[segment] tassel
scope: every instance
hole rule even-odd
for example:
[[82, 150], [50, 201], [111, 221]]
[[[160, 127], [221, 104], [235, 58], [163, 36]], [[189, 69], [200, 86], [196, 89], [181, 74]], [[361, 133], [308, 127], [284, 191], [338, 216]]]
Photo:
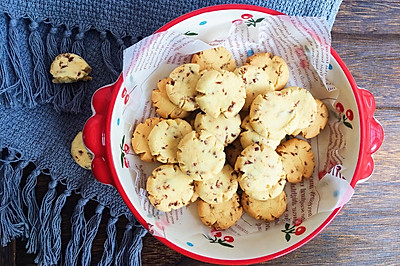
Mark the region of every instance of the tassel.
[[58, 31], [58, 28], [56, 27], [51, 27], [51, 28], [46, 38], [46, 48], [47, 52], [50, 62], [52, 62], [59, 53], [56, 39], [56, 35]]
[[71, 190], [67, 188], [57, 199], [55, 203], [53, 208], [51, 218], [52, 216], [51, 228], [50, 237], [51, 235], [52, 255], [51, 264], [57, 264], [60, 258], [61, 246], [61, 219], [62, 221], [61, 213], [62, 209], [66, 202], [67, 198], [71, 195], [72, 191]]
[[[79, 113], [81, 110], [81, 105], [83, 100], [85, 100], [85, 96], [87, 89], [87, 84], [88, 83], [84, 82], [80, 84], [79, 83], [79, 88], [74, 90], [74, 92], [70, 101], [71, 108], [70, 106], [69, 110], [73, 113]], [[83, 58], [85, 59], [86, 52], [85, 50], [83, 41], [84, 37], [85, 31], [90, 29], [80, 29], [80, 32], [75, 36], [75, 40], [72, 46], [72, 52], [79, 55]]]
[[72, 31], [67, 27], [64, 33], [61, 43], [60, 49], [60, 53], [67, 53], [71, 51], [71, 39]]
[[[57, 90], [55, 94], [53, 103], [54, 107], [58, 112], [62, 111], [66, 111], [74, 113], [78, 113], [81, 112], [81, 105], [85, 98], [85, 94], [87, 90], [87, 82], [77, 84], [59, 84]], [[71, 47], [71, 37], [72, 32], [68, 29], [64, 32], [64, 36], [61, 43], [61, 53], [72, 52], [79, 55], [85, 59], [85, 49], [83, 41], [85, 32], [90, 28], [83, 28], [85, 29], [80, 29], [80, 33], [76, 34], [74, 42]]]
[[[46, 48], [48, 56], [48, 60], [52, 63], [53, 61], [59, 53], [58, 47], [56, 39], [56, 35], [58, 31], [58, 27], [51, 27], [49, 32], [46, 37]], [[51, 82], [49, 82], [49, 90], [46, 92], [49, 97], [50, 101], [54, 101], [55, 87], [56, 85]], [[53, 78], [49, 76], [49, 79]]]
[[50, 220], [52, 203], [56, 197], [56, 192], [57, 180], [51, 180], [48, 186], [48, 190], [43, 199], [39, 212], [39, 222], [40, 226], [39, 235], [39, 242], [41, 245], [39, 248], [39, 253], [35, 259], [35, 263], [44, 263], [45, 265], [50, 263], [53, 256], [52, 254], [50, 238]]
[[[54, 91], [53, 105], [54, 109], [58, 112], [69, 110], [69, 102], [72, 97], [72, 93], [73, 87], [71, 84], [57, 84], [57, 87], [54, 87], [55, 93]], [[72, 31], [67, 27], [65, 31], [64, 32], [60, 47], [60, 53], [64, 53], [71, 52], [71, 39]]]
[[118, 77], [119, 73], [115, 68], [112, 62], [110, 48], [110, 42], [107, 37], [107, 33], [106, 31], [102, 31], [101, 33], [100, 31], [101, 47], [101, 51], [103, 59], [104, 62], [106, 66], [111, 73], [112, 77], [112, 80], [114, 80]]
[[84, 46], [83, 41], [85, 32], [84, 30], [80, 30], [78, 34], [76, 34], [74, 43], [73, 43], [72, 47], [72, 51], [77, 54], [81, 56], [83, 58], [85, 58], [86, 55]]
[[133, 222], [131, 221], [126, 225], [125, 230], [122, 241], [116, 256], [115, 261], [115, 265], [127, 265], [128, 259], [126, 255], [128, 247], [128, 245], [131, 245], [132, 243], [132, 234]]
[[[20, 159], [16, 158], [16, 153], [13, 149], [6, 152], [3, 150], [6, 156], [1, 158], [0, 175], [0, 193], [0, 231], [1, 245], [5, 246], [13, 239], [21, 236], [28, 237], [28, 224], [22, 208], [20, 185], [23, 172], [23, 168], [27, 166], [28, 162], [24, 161], [20, 161]], [[16, 161], [18, 162], [14, 169], [11, 164], [11, 163]]]
[[133, 241], [131, 241], [128, 253], [129, 257], [128, 259], [129, 265], [136, 266], [140, 266], [141, 264], [141, 252], [143, 245], [143, 237], [146, 235], [147, 231], [140, 225], [139, 224], [133, 234]]
[[123, 50], [127, 49], [126, 48], [126, 46], [122, 38], [118, 37], [117, 39], [117, 43], [119, 47], [118, 58], [117, 56], [118, 60], [118, 70], [119, 68], [122, 72], [123, 64]]
[[42, 103], [46, 103], [50, 102], [52, 97], [51, 88], [49, 80], [48, 71], [45, 66], [44, 45], [41, 36], [37, 30], [39, 25], [39, 24], [33, 20], [29, 26], [30, 34], [28, 40], [29, 46], [32, 53], [34, 67], [33, 68], [33, 87], [36, 89], [35, 98], [39, 97]]
[[37, 253], [38, 238], [39, 224], [38, 225], [39, 219], [39, 208], [36, 199], [35, 193], [35, 189], [37, 182], [37, 178], [40, 174], [40, 170], [36, 169], [31, 172], [31, 173], [27, 178], [26, 183], [23, 189], [22, 194], [22, 198], [24, 203], [27, 208], [28, 217], [28, 221], [30, 229], [29, 234], [26, 245], [27, 253]]
[[25, 72], [28, 70], [23, 67], [19, 42], [20, 39], [23, 38], [19, 33], [17, 28], [18, 22], [15, 18], [11, 18], [9, 22], [9, 29], [8, 33], [9, 43], [9, 53], [10, 61], [13, 67], [15, 74], [20, 81], [17, 99], [19, 95], [20, 97], [21, 104], [25, 105], [29, 107], [33, 107], [36, 103], [34, 94], [31, 85], [28, 81], [28, 79]]
[[147, 232], [136, 220], [132, 214], [127, 215], [128, 222], [129, 221], [125, 228], [124, 235], [119, 249], [117, 253], [115, 261], [115, 265], [141, 265], [140, 258], [140, 254], [142, 246], [142, 238]]
[[8, 73], [6, 69], [5, 45], [4, 44], [0, 44], [0, 76], [1, 80], [0, 91], [0, 96], [2, 96], [0, 99], [1, 100], [0, 105], [7, 105], [11, 102], [10, 95], [7, 93], [9, 85], [8, 77]]
[[[19, 94], [20, 80], [19, 80], [14, 83], [13, 84], [14, 80], [12, 79], [13, 71], [10, 71], [11, 65], [8, 54], [9, 54], [8, 49], [6, 42], [1, 42], [0, 47], [0, 65], [1, 81], [0, 92], [1, 100], [0, 104], [3, 104], [9, 107], [13, 107], [18, 106], [17, 94]], [[0, 17], [1, 20], [0, 23], [5, 24], [7, 23], [6, 15]]]
[[87, 227], [85, 231], [86, 233], [82, 247], [83, 247], [82, 256], [82, 265], [90, 265], [91, 261], [91, 249], [93, 240], [95, 237], [102, 218], [102, 213], [104, 209], [103, 205], [99, 204], [96, 208], [95, 213], [87, 223]]
[[84, 215], [84, 207], [90, 199], [83, 198], [78, 201], [73, 214], [71, 218], [72, 225], [71, 234], [71, 238], [66, 248], [64, 265], [68, 266], [71, 265], [76, 265], [80, 249], [80, 246], [82, 241], [82, 237], [85, 233], [86, 223]]
[[[20, 86], [21, 81], [17, 81], [17, 82], [10, 86], [5, 87], [0, 90], [0, 95], [3, 94], [4, 94], [3, 100], [5, 105], [6, 104], [10, 106], [10, 107], [14, 107], [18, 106], [17, 92]], [[5, 80], [8, 80], [7, 75], [5, 75]], [[6, 84], [8, 83], [6, 82], [5, 82]]]
[[116, 247], [116, 225], [115, 225], [118, 220], [119, 219], [115, 217], [111, 217], [108, 222], [107, 229], [107, 239], [104, 244], [104, 251], [101, 260], [98, 265], [110, 265], [112, 262], [114, 258]]

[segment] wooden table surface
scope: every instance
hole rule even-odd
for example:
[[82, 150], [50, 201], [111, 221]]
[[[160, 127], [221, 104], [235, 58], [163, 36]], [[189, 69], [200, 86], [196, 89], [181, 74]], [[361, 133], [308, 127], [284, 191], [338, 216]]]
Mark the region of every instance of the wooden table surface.
[[[368, 1], [364, 0], [343, 0], [332, 31], [332, 45], [346, 64], [359, 86], [370, 90], [376, 98], [376, 108], [375, 117], [382, 123], [385, 133], [385, 140], [379, 151], [375, 155], [375, 171], [369, 180], [356, 186], [355, 195], [328, 227], [312, 240], [302, 247], [282, 257], [262, 264], [289, 264], [293, 265], [308, 264], [373, 264], [400, 265], [400, 180], [398, 168], [400, 164], [400, 23], [400, 0]], [[206, 265], [206, 263], [199, 262], [184, 256], [165, 246], [147, 233], [143, 240], [142, 261], [144, 265]], [[35, 255], [26, 254], [23, 240], [17, 239], [4, 248], [0, 248], [0, 265], [32, 265]], [[99, 232], [93, 243], [92, 252], [92, 263], [99, 261], [103, 252], [103, 244], [106, 237], [105, 229], [108, 217], [104, 215]], [[64, 208], [64, 213], [62, 225], [63, 239], [69, 239], [70, 225], [69, 218], [79, 197], [71, 197]], [[46, 191], [48, 179], [40, 176], [37, 192], [40, 196]], [[125, 221], [121, 220], [117, 225], [119, 239], [121, 239]], [[67, 245], [63, 242], [63, 249]]]

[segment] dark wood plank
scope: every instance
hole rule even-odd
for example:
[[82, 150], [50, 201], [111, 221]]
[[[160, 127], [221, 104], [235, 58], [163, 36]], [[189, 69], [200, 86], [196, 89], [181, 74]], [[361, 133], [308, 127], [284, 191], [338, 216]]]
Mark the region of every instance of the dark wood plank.
[[16, 256], [16, 241], [14, 240], [5, 247], [0, 246], [0, 266], [12, 266], [17, 264], [15, 264]]
[[353, 34], [357, 33], [364, 34], [400, 34], [399, 20], [400, 8], [400, 2], [396, 0], [368, 1], [362, 0], [344, 0], [337, 15], [333, 28], [333, 32], [338, 33], [348, 33]]
[[159, 265], [173, 265], [177, 263], [181, 260], [187, 258], [183, 255], [168, 247], [152, 236], [148, 233], [144, 238], [143, 241], [142, 258], [142, 262], [144, 266]]
[[400, 35], [392, 36], [385, 36], [354, 34], [334, 34], [332, 36], [332, 46], [346, 64], [359, 87], [365, 88], [372, 92], [375, 97], [376, 105], [380, 107], [400, 107], [400, 100], [394, 100], [399, 98], [400, 82]]

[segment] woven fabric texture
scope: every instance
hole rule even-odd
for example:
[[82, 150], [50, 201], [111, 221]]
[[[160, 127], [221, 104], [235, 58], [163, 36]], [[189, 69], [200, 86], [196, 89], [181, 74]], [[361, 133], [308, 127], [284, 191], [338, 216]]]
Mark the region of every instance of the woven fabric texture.
[[[126, 48], [152, 33], [169, 21], [188, 12], [207, 6], [232, 3], [257, 5], [273, 9], [291, 15], [325, 17], [332, 27], [341, 0], [292, 0], [272, 1], [240, 0], [236, 1], [206, 0], [151, 1], [137, 0], [30, 0], [2, 0], [0, 4], [0, 201], [0, 244], [5, 246], [13, 239], [21, 237], [27, 240], [26, 252], [37, 254], [35, 262], [44, 265], [60, 264], [71, 265], [76, 264], [89, 265], [91, 261], [91, 244], [96, 235], [105, 208], [109, 209], [110, 217], [107, 227], [107, 239], [104, 244], [104, 252], [99, 265], [140, 265], [141, 240], [146, 232], [135, 219], [114, 188], [97, 182], [90, 172], [79, 167], [70, 156], [70, 144], [91, 114], [90, 99], [95, 90], [116, 80], [122, 68], [122, 52]], [[71, 52], [81, 55], [93, 69], [91, 82], [71, 84], [52, 84], [49, 69], [52, 61], [59, 53]], [[66, 250], [61, 250], [61, 215], [64, 206], [74, 192], [82, 197], [75, 207], [71, 222], [71, 235]], [[35, 195], [35, 188], [39, 174], [49, 175], [48, 191], [40, 202]], [[128, 222], [121, 243], [116, 243], [116, 223], [123, 214]], [[86, 216], [88, 201], [98, 202], [91, 218]]]

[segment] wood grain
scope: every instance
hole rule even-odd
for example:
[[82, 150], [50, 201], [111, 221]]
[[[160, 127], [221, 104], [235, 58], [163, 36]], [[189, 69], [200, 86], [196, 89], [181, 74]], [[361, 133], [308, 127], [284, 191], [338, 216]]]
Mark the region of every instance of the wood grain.
[[341, 33], [356, 34], [358, 33], [363, 34], [376, 34], [380, 35], [385, 34], [400, 34], [399, 20], [400, 8], [400, 2], [397, 0], [382, 0], [378, 1], [372, 0], [367, 1], [363, 0], [343, 0], [342, 4], [336, 18], [334, 25], [333, 32]]
[[0, 246], [0, 266], [5, 265], [15, 265], [16, 255], [16, 241], [13, 241], [5, 247]]
[[332, 46], [344, 61], [359, 87], [365, 88], [372, 92], [375, 97], [377, 107], [396, 108], [400, 107], [400, 103], [398, 94], [400, 89], [400, 35], [391, 37], [370, 35], [352, 34], [332, 34]]
[[[379, 151], [374, 155], [375, 163], [375, 171], [369, 180], [356, 186], [354, 196], [327, 228], [307, 244], [284, 256], [259, 265], [305, 265], [340, 264], [363, 265], [367, 264], [398, 265], [400, 260], [400, 223], [400, 179], [398, 175], [400, 162], [400, 7], [399, 0], [387, 0], [381, 1], [343, 0], [332, 31], [332, 45], [348, 67], [359, 87], [367, 88], [374, 94], [377, 107], [375, 116], [382, 123], [385, 133], [385, 140]], [[144, 265], [210, 265], [184, 256], [164, 245], [148, 233], [143, 240], [142, 261]], [[24, 241], [18, 239], [5, 248], [0, 248], [0, 265], [33, 265], [34, 256], [24, 253]], [[62, 231], [63, 241], [62, 245], [64, 250], [69, 239], [71, 227], [70, 218], [79, 197], [72, 194], [63, 210]], [[98, 235], [92, 245], [92, 265], [96, 264], [100, 260], [104, 250], [105, 231], [109, 215], [105, 210]], [[42, 197], [46, 191], [48, 179], [42, 175], [38, 181], [37, 194]], [[117, 240], [121, 240], [126, 221], [121, 220], [117, 225]], [[87, 209], [95, 209], [96, 203], [88, 203]]]

